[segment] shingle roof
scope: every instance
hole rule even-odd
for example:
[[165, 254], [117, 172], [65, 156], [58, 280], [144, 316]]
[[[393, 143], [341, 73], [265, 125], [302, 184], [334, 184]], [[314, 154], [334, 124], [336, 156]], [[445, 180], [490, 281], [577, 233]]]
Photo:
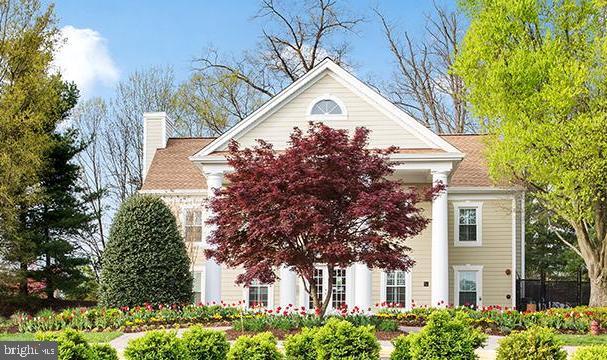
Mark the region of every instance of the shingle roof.
[[481, 187], [489, 187], [494, 186], [489, 176], [487, 162], [484, 153], [485, 146], [484, 141], [485, 135], [469, 134], [460, 134], [456, 135], [440, 135], [464, 154], [464, 158], [452, 176], [449, 183], [450, 186]]
[[206, 189], [207, 187], [205, 178], [199, 169], [188, 158], [210, 143], [215, 138], [170, 138], [165, 148], [156, 150], [155, 154], [150, 166], [143, 185], [142, 190], [164, 190], [185, 189], [189, 190], [196, 189]]
[[[206, 181], [201, 172], [188, 158], [209, 144], [214, 138], [172, 138], [168, 140], [166, 148], [157, 150], [151, 164], [143, 186], [141, 190], [195, 190], [206, 189]], [[487, 163], [483, 153], [484, 149], [483, 135], [461, 134], [463, 135], [440, 135], [446, 140], [466, 155], [450, 179], [450, 186], [469, 187], [489, 187], [494, 186], [488, 175]], [[403, 149], [402, 153], [438, 152], [436, 149], [411, 149], [411, 151]]]

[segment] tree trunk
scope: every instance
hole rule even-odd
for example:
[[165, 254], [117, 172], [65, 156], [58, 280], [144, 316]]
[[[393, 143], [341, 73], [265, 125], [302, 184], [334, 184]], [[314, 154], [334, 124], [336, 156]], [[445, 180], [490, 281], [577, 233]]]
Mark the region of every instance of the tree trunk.
[[19, 294], [22, 296], [27, 296], [29, 295], [28, 286], [28, 268], [27, 264], [23, 263], [20, 264], [20, 269], [21, 277], [19, 285]]
[[594, 307], [602, 307], [607, 306], [607, 277], [599, 275], [597, 276], [596, 272], [591, 273], [589, 270], [590, 286], [590, 295], [589, 306]]
[[[602, 230], [603, 226], [594, 226], [597, 231], [593, 234], [587, 230], [589, 226], [581, 222], [571, 222], [575, 229], [577, 240], [581, 255], [586, 265], [590, 282], [590, 293], [589, 306], [598, 307], [607, 306], [607, 282], [606, 253], [605, 248], [606, 242], [605, 235]], [[596, 225], [601, 225], [601, 221], [597, 221]]]

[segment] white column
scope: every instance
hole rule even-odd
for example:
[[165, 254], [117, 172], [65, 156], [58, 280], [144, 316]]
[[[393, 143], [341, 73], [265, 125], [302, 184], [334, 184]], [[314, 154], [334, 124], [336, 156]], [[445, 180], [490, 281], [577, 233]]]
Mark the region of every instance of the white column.
[[[447, 188], [435, 197], [432, 203], [432, 230], [431, 253], [431, 306], [447, 306], [449, 303], [449, 296], [448, 291], [449, 287], [448, 254], [448, 211]], [[447, 180], [448, 172], [444, 171], [433, 171], [432, 176], [433, 184], [443, 183], [447, 187]]]
[[289, 304], [293, 306], [297, 306], [296, 292], [298, 280], [297, 274], [286, 267], [281, 267], [279, 272], [280, 282], [280, 307], [286, 308]]
[[354, 288], [354, 305], [359, 307], [360, 311], [366, 311], [370, 309], [371, 305], [371, 270], [365, 265], [367, 264], [358, 263], [353, 266], [354, 270], [354, 279], [355, 283]]
[[[212, 259], [207, 259], [205, 266], [205, 303], [219, 303], [221, 300], [221, 266]], [[208, 197], [210, 200], [214, 195], [214, 190], [221, 188], [223, 180], [223, 172], [213, 172], [211, 173], [205, 173], [207, 185]], [[207, 231], [207, 235], [208, 237], [212, 231]], [[209, 211], [209, 217], [211, 214], [210, 209]]]

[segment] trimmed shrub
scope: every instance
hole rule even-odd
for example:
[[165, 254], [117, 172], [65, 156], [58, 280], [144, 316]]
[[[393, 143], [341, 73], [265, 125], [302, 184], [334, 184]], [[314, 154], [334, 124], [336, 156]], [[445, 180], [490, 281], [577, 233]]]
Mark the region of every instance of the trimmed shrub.
[[330, 318], [324, 326], [318, 329], [314, 338], [318, 359], [359, 359], [364, 360], [379, 359], [380, 345], [374, 334], [374, 330], [373, 326], [355, 326], [347, 321]]
[[253, 336], [240, 336], [234, 343], [230, 349], [227, 356], [227, 360], [280, 360], [283, 358], [277, 347], [277, 342], [274, 336], [268, 332], [262, 333]]
[[94, 360], [94, 354], [89, 345], [82, 335], [82, 334], [75, 330], [71, 329], [67, 329], [61, 332], [57, 332], [53, 333], [49, 332], [36, 334], [36, 339], [40, 341], [56, 341], [58, 344], [58, 360]]
[[607, 359], [607, 345], [594, 345], [590, 346], [585, 346], [578, 348], [572, 356], [572, 360], [600, 360]]
[[193, 326], [184, 332], [181, 340], [188, 351], [192, 360], [225, 360], [229, 348], [229, 344], [224, 333], [220, 331], [216, 331], [205, 329], [199, 326]]
[[283, 344], [285, 351], [286, 359], [291, 360], [316, 360], [317, 356], [316, 345], [314, 341], [315, 334], [318, 332], [318, 328], [302, 328], [301, 332], [293, 335], [287, 336]]
[[94, 360], [119, 360], [116, 350], [108, 344], [91, 344], [91, 349], [93, 357], [91, 358]]
[[405, 335], [401, 335], [391, 341], [394, 347], [394, 348], [390, 356], [390, 360], [412, 360], [410, 346], [411, 348], [410, 338]]
[[475, 349], [481, 346], [486, 339], [485, 335], [470, 325], [470, 319], [464, 314], [459, 313], [453, 316], [447, 311], [436, 311], [429, 316], [426, 326], [418, 333], [408, 335], [406, 340], [402, 339], [395, 342], [395, 349], [396, 353], [390, 358], [393, 360], [404, 360], [413, 359], [417, 360], [428, 359], [476, 359]]
[[189, 270], [189, 262], [184, 241], [178, 230], [175, 219], [169, 208], [160, 198], [146, 195], [138, 195], [125, 200], [116, 214], [110, 231], [109, 240], [103, 254], [100, 293], [101, 304], [114, 307], [141, 305], [145, 303], [158, 304], [186, 303], [192, 301], [192, 276]]
[[555, 332], [547, 328], [535, 327], [524, 331], [514, 331], [499, 342], [496, 359], [499, 360], [521, 359], [534, 360], [563, 360], [567, 359], [567, 353], [561, 348], [562, 342], [556, 338]]
[[181, 340], [176, 337], [176, 333], [172, 331], [152, 331], [139, 338], [130, 340], [124, 352], [126, 360], [190, 360], [189, 352]]

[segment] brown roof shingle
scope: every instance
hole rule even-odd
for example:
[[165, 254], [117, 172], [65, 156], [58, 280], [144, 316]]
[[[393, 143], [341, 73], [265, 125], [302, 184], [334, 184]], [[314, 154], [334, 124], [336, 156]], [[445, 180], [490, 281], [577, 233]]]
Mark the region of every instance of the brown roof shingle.
[[453, 145], [464, 154], [464, 158], [452, 176], [450, 180], [449, 186], [482, 187], [489, 187], [494, 186], [489, 176], [487, 162], [484, 152], [485, 146], [484, 141], [485, 135], [469, 134], [459, 134], [457, 135], [441, 135], [441, 137]]
[[165, 148], [157, 150], [150, 166], [143, 185], [142, 190], [146, 190], [203, 189], [207, 188], [206, 181], [200, 170], [188, 158], [196, 153], [210, 143], [215, 138], [170, 138]]
[[[214, 138], [170, 138], [168, 142], [166, 148], [157, 150], [148, 171], [142, 190], [198, 190], [207, 188], [205, 179], [201, 172], [188, 158], [196, 153], [210, 143]], [[440, 135], [446, 140], [466, 155], [452, 176], [449, 186], [472, 187], [489, 187], [494, 186], [488, 174], [487, 162], [484, 153], [484, 135], [461, 134], [463, 135]], [[438, 149], [403, 149], [402, 153], [440, 152]]]

